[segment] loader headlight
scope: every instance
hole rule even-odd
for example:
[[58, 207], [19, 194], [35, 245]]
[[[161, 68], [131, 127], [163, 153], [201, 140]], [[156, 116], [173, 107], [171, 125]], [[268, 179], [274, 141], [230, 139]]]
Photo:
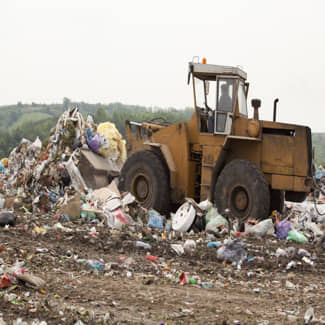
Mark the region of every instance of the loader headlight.
[[250, 120], [248, 123], [248, 135], [251, 137], [257, 137], [259, 134], [260, 130], [260, 126], [258, 121], [256, 120]]

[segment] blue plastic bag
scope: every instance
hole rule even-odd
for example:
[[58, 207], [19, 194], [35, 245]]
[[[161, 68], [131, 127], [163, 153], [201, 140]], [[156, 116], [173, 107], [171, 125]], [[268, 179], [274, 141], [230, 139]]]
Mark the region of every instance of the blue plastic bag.
[[221, 242], [217, 241], [210, 241], [212, 242], [208, 242], [207, 245], [208, 248], [219, 248], [221, 246]]
[[163, 217], [159, 215], [156, 211], [152, 210], [151, 210], [147, 213], [149, 213], [149, 218], [147, 226], [156, 228], [163, 229]]

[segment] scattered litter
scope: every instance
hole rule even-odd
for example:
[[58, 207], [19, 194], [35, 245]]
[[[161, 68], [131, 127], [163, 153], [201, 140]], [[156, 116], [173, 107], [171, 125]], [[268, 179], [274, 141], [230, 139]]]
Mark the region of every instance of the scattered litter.
[[15, 276], [19, 279], [25, 282], [27, 282], [35, 286], [36, 287], [42, 287], [45, 285], [45, 281], [42, 279], [38, 277], [31, 274], [25, 273], [27, 272], [21, 273], [20, 272]]
[[286, 239], [289, 231], [291, 230], [291, 225], [289, 221], [285, 220], [281, 221], [279, 221], [276, 225], [276, 234], [279, 239]]
[[250, 225], [249, 223], [245, 223], [245, 234], [251, 235], [259, 237], [272, 236], [274, 235], [274, 228], [273, 223], [271, 219], [266, 219], [254, 225]]
[[148, 211], [149, 215], [149, 218], [147, 226], [150, 227], [161, 229], [163, 229], [163, 220], [162, 216], [156, 211], [154, 210], [150, 210]]
[[139, 241], [136, 242], [136, 247], [142, 248], [144, 249], [151, 250], [152, 248], [150, 244]]
[[7, 212], [4, 212], [0, 213], [0, 226], [7, 226], [5, 225], [15, 226], [16, 221], [16, 217], [13, 213]]
[[219, 242], [212, 241], [207, 243], [207, 247], [212, 248], [219, 248], [221, 245], [221, 243]]
[[186, 253], [193, 254], [196, 248], [196, 242], [193, 240], [190, 239], [186, 240], [183, 246]]
[[309, 307], [306, 311], [304, 315], [304, 324], [308, 324], [312, 321], [313, 321], [315, 317], [314, 314], [314, 309], [313, 307]]
[[247, 251], [245, 243], [241, 241], [237, 240], [233, 240], [229, 239], [224, 245], [219, 248], [217, 252], [217, 256], [218, 260], [222, 261], [226, 261], [228, 263], [233, 263], [238, 266], [240, 266], [247, 257]]
[[196, 211], [194, 207], [191, 203], [187, 201], [178, 209], [172, 220], [172, 226], [173, 230], [183, 233], [188, 231], [191, 227], [195, 219], [196, 213]]
[[171, 244], [171, 247], [174, 252], [178, 255], [179, 255], [179, 256], [184, 254], [185, 251], [184, 250], [183, 246], [179, 244]]
[[217, 236], [223, 235], [229, 232], [229, 224], [227, 220], [221, 215], [215, 207], [211, 207], [208, 211], [205, 217], [206, 227], [205, 229], [207, 233], [211, 233]]

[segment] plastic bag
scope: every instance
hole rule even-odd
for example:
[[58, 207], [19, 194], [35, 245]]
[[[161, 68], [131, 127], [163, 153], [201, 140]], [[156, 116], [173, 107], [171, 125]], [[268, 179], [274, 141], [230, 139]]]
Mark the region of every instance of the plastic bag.
[[213, 207], [211, 207], [205, 217], [206, 223], [206, 227], [205, 229], [207, 233], [220, 234], [224, 233], [229, 231], [229, 224], [227, 220], [220, 214], [219, 214], [217, 209]]
[[73, 185], [76, 190], [80, 192], [84, 192], [87, 188], [86, 184], [85, 184], [84, 180], [81, 175], [80, 172], [73, 162], [72, 158], [70, 158], [68, 162], [65, 165], [71, 179]]
[[3, 167], [7, 168], [8, 166], [8, 158], [3, 158], [1, 161], [1, 162], [3, 166]]
[[25, 273], [20, 273], [16, 274], [16, 277], [21, 280], [25, 282], [29, 283], [37, 287], [43, 287], [45, 284], [46, 283], [45, 280], [44, 280], [39, 277], [23, 272]]
[[6, 274], [2, 275], [0, 277], [0, 289], [8, 287], [11, 285], [11, 281], [8, 275]]
[[217, 252], [217, 256], [218, 260], [225, 261], [229, 263], [235, 263], [233, 264], [240, 265], [247, 257], [247, 251], [245, 243], [241, 241], [237, 240], [228, 240], [226, 244], [225, 245], [220, 247]]
[[0, 160], [0, 172], [5, 172], [5, 168]]
[[131, 216], [126, 213], [123, 213], [121, 209], [119, 208], [113, 211], [108, 211], [108, 210], [104, 208], [104, 213], [105, 217], [106, 225], [114, 229], [122, 229], [123, 225], [134, 225], [135, 223]]
[[88, 145], [91, 150], [96, 153], [98, 153], [99, 147], [100, 149], [100, 137], [98, 133], [97, 133], [88, 141]]
[[276, 225], [276, 234], [279, 240], [280, 239], [284, 239], [286, 238], [288, 233], [291, 229], [291, 225], [289, 221], [285, 220], [281, 221], [279, 221]]
[[5, 199], [0, 193], [0, 211], [2, 209], [5, 203]]
[[266, 219], [253, 226], [247, 223], [245, 225], [245, 234], [251, 234], [260, 237], [264, 237], [267, 235], [274, 235], [274, 227], [273, 223], [271, 219]]
[[307, 239], [303, 234], [296, 230], [290, 230], [288, 233], [286, 240], [292, 240], [299, 243], [303, 243], [303, 244], [307, 242]]
[[0, 226], [7, 226], [5, 225], [15, 226], [16, 220], [16, 216], [13, 214], [9, 212], [2, 212], [0, 215]]
[[208, 223], [213, 219], [219, 216], [220, 215], [217, 209], [218, 208], [212, 207], [210, 207], [210, 208], [205, 216], [205, 220], [207, 224]]
[[37, 135], [37, 137], [33, 143], [31, 145], [31, 149], [35, 151], [34, 152], [38, 154], [41, 150], [42, 146], [42, 143], [39, 137]]
[[204, 200], [206, 201], [201, 201], [198, 205], [200, 208], [201, 209], [205, 211], [209, 210], [212, 206], [212, 203], [208, 200]]
[[219, 248], [221, 245], [222, 244], [218, 241], [210, 241], [212, 242], [208, 242], [207, 245], [208, 248]]
[[196, 249], [196, 242], [193, 240], [189, 239], [187, 240], [186, 240], [183, 246], [184, 250], [186, 253], [193, 254]]
[[306, 229], [311, 231], [312, 233], [313, 231], [314, 236], [317, 237], [322, 237], [324, 235], [323, 231], [320, 230], [316, 223], [309, 221], [307, 223], [306, 221], [305, 227]]
[[150, 227], [161, 229], [163, 229], [163, 218], [158, 212], [154, 210], [150, 210], [149, 212], [148, 210], [149, 218], [147, 226]]
[[[80, 214], [81, 218], [82, 218], [89, 221], [97, 219], [97, 217], [96, 213], [89, 211], [81, 211]], [[88, 203], [84, 203], [81, 207], [81, 209], [90, 210], [92, 209], [92, 206]]]

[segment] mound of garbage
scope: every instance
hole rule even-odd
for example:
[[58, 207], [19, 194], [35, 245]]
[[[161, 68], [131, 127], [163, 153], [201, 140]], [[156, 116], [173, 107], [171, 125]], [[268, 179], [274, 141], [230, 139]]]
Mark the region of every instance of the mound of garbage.
[[[48, 139], [42, 143], [38, 137], [32, 142], [26, 139], [22, 139], [21, 143], [12, 150], [8, 158], [2, 159], [0, 174], [1, 191], [6, 197], [6, 205], [2, 199], [0, 207], [13, 208], [21, 212], [54, 212], [76, 192], [86, 194], [94, 187], [98, 187], [109, 184], [118, 173], [126, 158], [125, 142], [113, 123], [107, 122], [96, 125], [90, 115], [85, 120], [77, 108], [65, 111], [58, 120]], [[93, 179], [98, 176], [97, 183], [93, 184]], [[89, 177], [90, 172], [95, 177]]]

